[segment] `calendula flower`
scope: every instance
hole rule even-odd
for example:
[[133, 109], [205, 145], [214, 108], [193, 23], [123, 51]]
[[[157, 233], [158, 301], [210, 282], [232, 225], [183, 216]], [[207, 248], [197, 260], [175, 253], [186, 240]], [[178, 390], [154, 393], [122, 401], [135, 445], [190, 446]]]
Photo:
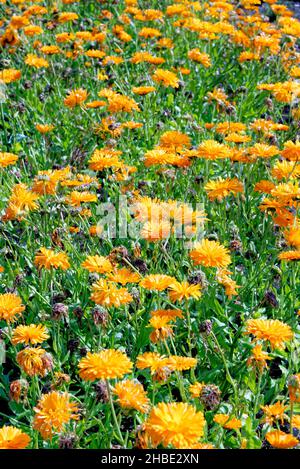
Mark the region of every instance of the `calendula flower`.
[[171, 318], [167, 316], [160, 317], [158, 316], [152, 316], [152, 317], [149, 322], [149, 327], [155, 329], [151, 332], [150, 336], [150, 340], [154, 343], [156, 343], [161, 340], [165, 340], [169, 337], [173, 335], [173, 331], [172, 329], [173, 325], [170, 325]]
[[7, 221], [15, 219], [21, 220], [28, 212], [32, 210], [36, 210], [38, 207], [37, 201], [39, 197], [38, 195], [29, 190], [25, 184], [20, 183], [15, 185], [12, 190], [12, 193], [9, 199], [7, 208], [5, 214], [2, 219], [3, 221]]
[[25, 305], [22, 305], [22, 301], [20, 297], [13, 293], [6, 293], [0, 295], [0, 319], [5, 321], [9, 323], [14, 321], [17, 317], [21, 315], [25, 309]]
[[190, 384], [189, 390], [193, 398], [197, 398], [200, 397], [201, 392], [205, 384], [206, 383], [204, 383], [197, 382], [191, 385]]
[[151, 374], [154, 374], [159, 370], [163, 368], [168, 367], [169, 362], [168, 358], [155, 352], [146, 352], [137, 356], [136, 367], [139, 369], [145, 369], [149, 368], [151, 372]]
[[32, 324], [28, 326], [24, 325], [20, 325], [16, 327], [13, 331], [12, 338], [11, 340], [14, 345], [22, 343], [27, 345], [32, 344], [34, 345], [42, 343], [50, 337], [48, 333], [47, 328], [43, 325], [39, 324], [39, 325]]
[[283, 449], [288, 449], [293, 448], [299, 444], [299, 440], [297, 438], [290, 434], [285, 433], [280, 430], [271, 430], [273, 431], [269, 431], [266, 435], [266, 439], [274, 448]]
[[18, 352], [18, 353], [16, 358], [17, 362], [24, 372], [30, 376], [34, 376], [37, 375], [41, 376], [45, 376], [50, 367], [47, 359], [46, 351], [39, 347], [28, 347]]
[[16, 163], [18, 159], [18, 156], [14, 154], [5, 152], [0, 152], [0, 167], [5, 168]]
[[269, 423], [270, 425], [279, 420], [282, 425], [285, 417], [284, 411], [288, 408], [288, 406], [284, 406], [280, 401], [275, 402], [277, 403], [271, 405], [261, 406], [261, 408], [263, 411], [265, 416], [263, 420], [263, 422]]
[[188, 58], [203, 65], [203, 66], [207, 68], [211, 67], [211, 63], [210, 56], [206, 53], [202, 52], [197, 48], [193, 49], [188, 52]]
[[229, 147], [214, 140], [206, 140], [200, 144], [197, 150], [197, 154], [196, 155], [197, 157], [209, 160], [213, 160], [229, 158], [231, 155], [232, 151]]
[[167, 316], [167, 317], [175, 319], [177, 318], [181, 318], [181, 320], [184, 316], [182, 311], [178, 309], [157, 309], [159, 310], [154, 310], [150, 313], [152, 317], [154, 316], [163, 317]]
[[133, 87], [132, 89], [133, 93], [143, 96], [155, 91], [156, 89], [155, 87], [151, 86], [141, 86], [139, 87]]
[[179, 78], [172, 72], [168, 70], [161, 69], [157, 69], [152, 76], [152, 79], [156, 82], [166, 87], [178, 88], [179, 86]]
[[223, 428], [231, 430], [236, 430], [241, 428], [242, 426], [242, 424], [240, 420], [236, 418], [233, 418], [226, 414], [216, 414], [214, 417], [214, 421], [222, 426]]
[[25, 433], [19, 429], [13, 426], [3, 426], [0, 430], [0, 449], [5, 449], [10, 450], [14, 449], [18, 450], [21, 449], [25, 449], [29, 444], [31, 440], [29, 436]]
[[5, 69], [0, 71], [0, 82], [8, 84], [15, 81], [19, 80], [21, 77], [21, 72], [20, 70], [12, 69]]
[[79, 363], [79, 374], [82, 379], [86, 381], [93, 381], [103, 379], [107, 379], [122, 378], [126, 374], [131, 372], [133, 365], [129, 358], [125, 354], [118, 350], [110, 349], [103, 349], [101, 352], [97, 353], [88, 352], [86, 357], [82, 358]]
[[125, 409], [133, 409], [137, 410], [142, 413], [148, 412], [150, 405], [150, 401], [141, 383], [134, 380], [124, 380], [126, 381], [119, 382], [115, 385], [112, 392], [118, 397], [118, 402], [121, 407]]
[[163, 274], [150, 274], [142, 279], [140, 282], [140, 286], [148, 290], [161, 291], [162, 291], [168, 288], [173, 283], [175, 279], [173, 277]]
[[192, 298], [195, 299], [199, 299], [201, 296], [200, 285], [190, 284], [186, 281], [181, 282], [175, 281], [169, 286], [169, 295], [171, 300], [174, 301], [180, 301], [187, 300]]
[[285, 142], [284, 144], [284, 148], [281, 152], [281, 156], [289, 161], [295, 162], [300, 161], [300, 141], [293, 142], [289, 140], [290, 141]]
[[101, 171], [107, 168], [118, 168], [122, 166], [122, 162], [117, 158], [123, 153], [113, 149], [107, 149], [105, 148], [100, 150], [96, 149], [88, 163], [90, 168], [95, 171]]
[[92, 286], [93, 291], [91, 295], [91, 300], [100, 305], [108, 307], [120, 307], [120, 306], [131, 302], [133, 298], [126, 288], [118, 288], [115, 282], [108, 281], [104, 279], [100, 279], [95, 283]]
[[188, 357], [183, 357], [173, 355], [169, 357], [168, 362], [168, 366], [171, 370], [182, 371], [188, 370], [195, 367], [197, 364], [197, 360], [196, 358]]
[[246, 322], [246, 330], [245, 334], [249, 334], [254, 335], [257, 340], [264, 340], [269, 342], [272, 349], [284, 349], [285, 345], [285, 342], [290, 341], [294, 335], [292, 329], [286, 324], [278, 320], [256, 319], [251, 319]]
[[76, 106], [80, 105], [87, 99], [88, 95], [87, 91], [81, 88], [69, 92], [68, 96], [64, 99], [64, 105], [70, 108], [74, 108]]
[[128, 269], [124, 267], [119, 269], [115, 269], [110, 273], [108, 273], [107, 278], [110, 280], [120, 284], [125, 285], [128, 283], [135, 283], [139, 282], [140, 278], [139, 274]]
[[50, 132], [55, 128], [54, 125], [44, 124], [38, 124], [35, 127], [41, 134], [45, 134]]
[[267, 360], [271, 360], [271, 359], [268, 353], [264, 351], [263, 350], [261, 345], [258, 344], [253, 347], [251, 355], [247, 361], [247, 365], [251, 365], [256, 368], [260, 371], [267, 367]]
[[25, 60], [25, 64], [38, 69], [41, 68], [48, 68], [49, 66], [49, 62], [45, 59], [36, 55], [36, 54], [29, 53], [26, 57]]
[[283, 261], [299, 261], [300, 259], [300, 250], [296, 250], [298, 251], [287, 251], [283, 252], [278, 255], [278, 258]]
[[53, 269], [51, 268], [57, 269], [59, 268], [63, 270], [67, 270], [70, 266], [67, 254], [63, 252], [56, 252], [51, 249], [49, 249], [42, 247], [35, 256], [34, 263], [39, 269], [44, 268], [47, 270]]
[[35, 415], [33, 421], [33, 428], [38, 431], [39, 431], [43, 439], [52, 439], [53, 434], [64, 430], [66, 424], [73, 420], [78, 420], [79, 416], [78, 415], [79, 408], [77, 404], [71, 401], [71, 397], [69, 393], [66, 392], [62, 393], [55, 391], [42, 395], [42, 396], [34, 409]]
[[153, 440], [159, 444], [161, 444], [165, 447], [172, 446], [179, 449], [188, 448], [193, 444], [196, 444], [203, 435], [204, 432], [205, 420], [202, 412], [197, 412], [194, 406], [184, 403], [160, 403], [152, 409], [148, 418], [145, 423], [145, 427], [146, 431]]
[[231, 262], [231, 260], [228, 249], [218, 242], [212, 240], [204, 239], [200, 242], [195, 244], [194, 248], [189, 254], [191, 258], [196, 265], [202, 265], [206, 267], [224, 267], [228, 266]]
[[236, 178], [232, 179], [228, 178], [224, 179], [220, 178], [218, 180], [210, 181], [204, 187], [207, 193], [210, 200], [215, 200], [222, 201], [224, 197], [231, 195], [236, 195], [239, 193], [243, 193], [244, 189], [243, 184]]
[[110, 272], [114, 269], [109, 259], [103, 256], [95, 255], [93, 256], [87, 256], [86, 260], [81, 264], [83, 268], [87, 269], [90, 272], [96, 272], [101, 274]]

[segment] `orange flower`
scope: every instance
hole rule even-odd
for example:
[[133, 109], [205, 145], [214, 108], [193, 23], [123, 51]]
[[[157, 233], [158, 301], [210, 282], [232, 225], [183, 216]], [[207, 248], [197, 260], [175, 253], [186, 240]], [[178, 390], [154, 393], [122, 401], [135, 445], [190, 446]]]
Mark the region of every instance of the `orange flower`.
[[2, 167], [4, 168], [10, 165], [11, 165], [15, 164], [18, 159], [18, 156], [14, 154], [5, 152], [0, 152], [0, 167]]
[[93, 293], [92, 291], [91, 300], [100, 305], [108, 307], [120, 307], [120, 306], [131, 302], [133, 299], [131, 295], [126, 288], [118, 288], [116, 283], [102, 279], [101, 279], [92, 285]]
[[0, 449], [4, 449], [11, 450], [15, 449], [17, 450], [26, 448], [30, 442], [30, 437], [25, 433], [15, 427], [11, 426], [3, 426], [0, 430]]
[[69, 92], [68, 96], [64, 99], [64, 105], [70, 108], [74, 108], [76, 106], [80, 105], [86, 100], [88, 95], [87, 91], [81, 88]]
[[121, 407], [125, 409], [134, 409], [144, 413], [148, 412], [150, 406], [150, 402], [144, 389], [142, 385], [138, 381], [132, 380], [125, 380], [116, 384], [113, 389], [113, 393], [118, 397], [118, 402]]
[[204, 239], [200, 242], [195, 244], [194, 248], [189, 254], [191, 258], [196, 265], [203, 265], [206, 267], [225, 267], [232, 262], [231, 261], [228, 249], [226, 248], [217, 241], [212, 240]]
[[88, 256], [85, 261], [81, 264], [83, 268], [87, 269], [90, 272], [96, 272], [101, 274], [106, 273], [112, 271], [113, 267], [111, 263], [108, 258], [102, 256], [96, 255], [92, 256]]
[[173, 283], [175, 279], [174, 278], [167, 275], [161, 274], [150, 274], [142, 279], [140, 282], [140, 286], [148, 290], [161, 291], [162, 291], [168, 288]]
[[264, 340], [270, 342], [271, 348], [274, 349], [283, 349], [285, 346], [285, 342], [289, 341], [293, 338], [294, 334], [290, 327], [286, 324], [278, 320], [251, 319], [246, 322], [246, 330], [245, 334], [251, 334], [255, 336], [257, 340]]
[[78, 420], [77, 412], [79, 411], [78, 405], [70, 400], [71, 396], [67, 392], [63, 393], [53, 391], [49, 393], [42, 395], [37, 405], [34, 409], [35, 415], [33, 421], [33, 428], [39, 431], [44, 439], [49, 439], [51, 440], [54, 433], [63, 431], [66, 424], [70, 422], [70, 420]]
[[43, 325], [39, 324], [39, 325], [32, 324], [28, 326], [24, 325], [20, 325], [16, 327], [13, 331], [12, 338], [11, 340], [14, 345], [22, 343], [27, 345], [31, 343], [34, 345], [42, 343], [50, 337], [48, 333], [47, 328]]
[[152, 79], [156, 82], [161, 84], [166, 87], [178, 88], [179, 86], [179, 78], [172, 72], [168, 70], [161, 69], [157, 69], [153, 75], [152, 74]]
[[279, 430], [271, 430], [273, 431], [269, 431], [266, 435], [266, 440], [274, 447], [280, 449], [288, 449], [293, 448], [299, 444], [299, 440], [291, 434], [287, 434]]
[[66, 253], [62, 252], [57, 253], [51, 249], [49, 249], [42, 247], [36, 255], [34, 261], [34, 263], [39, 269], [44, 268], [49, 271], [52, 268], [56, 269], [60, 268], [63, 270], [67, 270], [70, 266], [70, 264]]
[[82, 379], [86, 381], [93, 381], [101, 379], [107, 379], [122, 378], [126, 374], [131, 372], [133, 365], [127, 356], [119, 350], [109, 349], [103, 349], [100, 353], [94, 353], [88, 352], [86, 357], [82, 358], [79, 363], [79, 374]]
[[171, 300], [174, 301], [180, 301], [187, 300], [191, 298], [195, 299], [199, 299], [201, 297], [200, 286], [201, 285], [198, 285], [190, 284], [186, 281], [181, 282], [175, 281], [170, 285], [169, 290], [170, 288], [169, 295]]
[[204, 417], [202, 412], [197, 412], [194, 406], [184, 403], [160, 403], [152, 409], [148, 419], [145, 421], [145, 429], [153, 441], [166, 447], [170, 445], [178, 449], [189, 448], [194, 444], [203, 436], [205, 423]]
[[12, 293], [7, 293], [5, 294], [0, 294], [0, 319], [8, 322], [12, 322], [25, 310], [25, 306], [22, 305], [22, 300], [16, 294]]

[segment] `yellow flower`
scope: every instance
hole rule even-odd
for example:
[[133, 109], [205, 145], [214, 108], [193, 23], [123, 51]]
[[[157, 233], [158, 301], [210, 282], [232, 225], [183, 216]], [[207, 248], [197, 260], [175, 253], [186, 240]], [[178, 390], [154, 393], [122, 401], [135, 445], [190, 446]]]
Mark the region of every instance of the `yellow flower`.
[[228, 249], [226, 248], [217, 241], [204, 239], [200, 242], [195, 244], [194, 248], [189, 254], [191, 258], [196, 265], [202, 265], [206, 267], [225, 267], [231, 263], [231, 260]]
[[132, 380], [125, 380], [116, 384], [113, 389], [113, 393], [118, 397], [118, 402], [121, 407], [127, 409], [134, 409], [144, 413], [148, 412], [150, 406], [150, 402], [145, 391], [143, 387], [139, 382]]
[[279, 430], [271, 430], [273, 431], [269, 431], [266, 435], [266, 440], [274, 447], [280, 449], [288, 449], [293, 448], [299, 444], [299, 440], [291, 434], [287, 434]]
[[106, 273], [112, 271], [113, 267], [110, 261], [106, 257], [97, 255], [93, 255], [95, 256], [87, 256], [86, 260], [81, 264], [83, 268], [87, 269], [90, 272], [96, 272], [101, 274]]
[[51, 439], [55, 431], [56, 432], [62, 432], [66, 424], [71, 420], [78, 420], [77, 412], [79, 411], [78, 405], [70, 401], [70, 396], [67, 392], [63, 393], [53, 391], [43, 395], [34, 409], [35, 415], [33, 421], [33, 428], [39, 431], [44, 439]]
[[201, 393], [202, 390], [205, 385], [205, 383], [204, 383], [197, 382], [191, 385], [190, 384], [189, 390], [193, 398], [197, 398], [200, 397]]
[[110, 280], [120, 284], [125, 285], [128, 283], [135, 283], [139, 282], [140, 278], [139, 274], [128, 269], [124, 267], [120, 269], [115, 269], [110, 273], [108, 273], [107, 278]]
[[165, 290], [166, 289], [173, 283], [175, 279], [174, 278], [164, 274], [150, 274], [142, 279], [140, 282], [140, 286], [148, 290], [161, 291]]
[[92, 293], [91, 298], [95, 303], [103, 306], [112, 307], [119, 307], [124, 304], [130, 303], [132, 301], [132, 297], [126, 288], [118, 288], [116, 283], [102, 279], [101, 279], [92, 285], [93, 292]]
[[43, 325], [39, 324], [39, 325], [32, 324], [28, 326], [24, 325], [20, 325], [16, 327], [13, 331], [12, 338], [12, 342], [14, 345], [22, 343], [27, 345], [31, 343], [34, 345], [42, 343], [50, 337], [48, 333], [47, 328]]
[[238, 193], [243, 193], [244, 189], [243, 184], [236, 178], [232, 179], [228, 178], [224, 179], [220, 178], [218, 180], [210, 181], [204, 186], [209, 198], [211, 201], [215, 200], [222, 201], [224, 197], [226, 197], [232, 194], [235, 195]]
[[25, 306], [22, 305], [22, 300], [16, 294], [12, 293], [0, 294], [0, 319], [4, 320], [8, 322], [12, 322], [25, 310]]
[[2, 82], [8, 84], [15, 81], [19, 80], [21, 77], [21, 72], [20, 70], [12, 69], [5, 69], [0, 71], [0, 83]]
[[98, 353], [94, 353], [88, 352], [86, 357], [82, 358], [79, 363], [79, 374], [82, 379], [86, 381], [93, 381], [101, 379], [107, 379], [122, 378], [126, 374], [131, 372], [133, 365], [127, 356], [119, 350], [109, 349], [105, 349]]
[[195, 299], [199, 299], [201, 297], [200, 286], [201, 285], [198, 285], [190, 284], [186, 281], [181, 282], [175, 281], [170, 285], [169, 290], [169, 295], [171, 300], [174, 301], [180, 301], [187, 300], [191, 298]]
[[38, 375], [44, 377], [48, 370], [52, 367], [52, 363], [49, 362], [48, 357], [45, 350], [39, 347], [33, 348], [28, 347], [18, 352], [18, 353], [16, 358], [17, 362], [22, 369], [30, 376]]
[[49, 271], [52, 268], [56, 269], [60, 268], [63, 270], [67, 270], [70, 266], [70, 264], [67, 255], [63, 252], [57, 253], [51, 249], [49, 249], [42, 247], [36, 255], [34, 261], [34, 263], [39, 269], [44, 268]]
[[18, 159], [18, 156], [14, 154], [5, 152], [0, 152], [0, 167], [2, 167], [4, 168], [10, 165], [11, 165], [15, 164]]
[[152, 78], [155, 82], [160, 83], [164, 86], [167, 87], [178, 88], [179, 86], [179, 78], [172, 72], [168, 70], [161, 69], [157, 69], [152, 76]]
[[30, 438], [27, 434], [13, 426], [3, 426], [0, 430], [0, 449], [9, 449], [7, 450], [17, 449], [17, 450], [26, 448], [30, 442]]
[[271, 348], [274, 349], [283, 349], [285, 345], [285, 342], [290, 341], [293, 337], [293, 332], [290, 327], [286, 324], [278, 320], [251, 319], [246, 322], [246, 330], [245, 334], [251, 334], [255, 336], [257, 340], [264, 340], [270, 342]]
[[148, 418], [145, 423], [145, 429], [153, 441], [166, 447], [170, 445], [179, 449], [186, 448], [190, 448], [190, 446], [197, 443], [199, 439], [203, 436], [205, 423], [204, 417], [202, 412], [197, 412], [194, 406], [185, 403], [160, 403], [152, 409]]
[[270, 424], [271, 425], [278, 420], [280, 420], [283, 425], [283, 423], [285, 415], [284, 413], [288, 406], [284, 406], [281, 402], [277, 401], [276, 403], [271, 405], [261, 406], [261, 408], [263, 411], [265, 415], [265, 417], [263, 421]]
[[231, 430], [236, 430], [241, 428], [242, 426], [242, 424], [240, 420], [236, 418], [231, 418], [229, 415], [225, 414], [216, 414], [214, 417], [214, 421], [222, 426], [223, 428]]
[[76, 106], [80, 105], [87, 99], [88, 95], [87, 91], [81, 88], [80, 89], [76, 89], [70, 92], [69, 92], [68, 96], [64, 99], [64, 105], [70, 108], [74, 108]]

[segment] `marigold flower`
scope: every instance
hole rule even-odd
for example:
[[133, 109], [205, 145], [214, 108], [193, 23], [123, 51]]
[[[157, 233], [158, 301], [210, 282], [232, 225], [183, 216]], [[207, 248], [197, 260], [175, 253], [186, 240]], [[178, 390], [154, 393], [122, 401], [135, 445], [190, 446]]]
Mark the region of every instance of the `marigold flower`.
[[6, 449], [10, 450], [15, 449], [17, 450], [26, 448], [29, 444], [31, 440], [29, 436], [18, 428], [11, 426], [3, 426], [0, 430], [0, 449]]
[[191, 298], [195, 299], [199, 299], [201, 297], [200, 286], [201, 285], [198, 285], [190, 284], [186, 281], [181, 282], [175, 281], [169, 286], [169, 295], [171, 300], [174, 301], [180, 301], [187, 300]]
[[245, 334], [249, 334], [254, 335], [257, 340], [264, 340], [269, 342], [272, 349], [283, 349], [285, 346], [285, 342], [290, 341], [294, 335], [292, 329], [286, 324], [278, 320], [256, 319], [251, 319], [246, 322], [246, 330]]
[[297, 438], [290, 434], [285, 433], [280, 430], [271, 430], [273, 431], [269, 431], [266, 435], [266, 439], [274, 448], [283, 449], [288, 449], [293, 448], [299, 444], [299, 440]]
[[237, 193], [243, 193], [244, 189], [243, 184], [236, 178], [232, 179], [228, 178], [224, 179], [220, 178], [214, 181], [209, 181], [204, 187], [207, 193], [210, 200], [215, 200], [222, 201], [224, 197], [226, 197], [232, 194], [237, 196]]
[[18, 159], [18, 156], [14, 154], [5, 152], [0, 152], [0, 167], [4, 168], [10, 165], [11, 165], [15, 164]]
[[46, 351], [39, 347], [28, 347], [18, 352], [18, 353], [16, 358], [17, 362], [22, 369], [30, 376], [38, 375], [41, 376], [45, 376], [47, 372], [50, 368], [50, 364], [45, 360], [47, 360]]
[[195, 244], [194, 248], [189, 254], [191, 258], [196, 265], [203, 265], [206, 267], [225, 267], [232, 262], [231, 261], [228, 249], [226, 248], [217, 241], [204, 239], [200, 242]]
[[127, 409], [133, 409], [137, 410], [142, 413], [148, 412], [150, 405], [150, 401], [141, 383], [134, 380], [124, 380], [126, 381], [119, 382], [115, 385], [112, 392], [118, 397], [118, 402], [121, 407]]
[[0, 295], [0, 319], [5, 321], [9, 323], [14, 321], [18, 316], [20, 316], [25, 309], [25, 305], [22, 305], [22, 301], [20, 297], [13, 293], [6, 293]]
[[284, 406], [281, 402], [277, 401], [276, 403], [271, 405], [261, 406], [261, 408], [263, 411], [265, 416], [263, 420], [263, 422], [269, 423], [271, 425], [279, 419], [282, 425], [285, 417], [284, 411], [288, 408], [288, 406]]
[[188, 448], [193, 444], [197, 443], [199, 439], [203, 436], [205, 423], [204, 417], [202, 412], [197, 412], [193, 406], [185, 403], [160, 403], [152, 409], [148, 418], [145, 423], [145, 430], [156, 443], [161, 444], [165, 447], [172, 446], [179, 449]]
[[152, 79], [156, 82], [161, 84], [166, 87], [178, 88], [179, 86], [179, 78], [172, 72], [168, 70], [161, 69], [157, 69], [152, 76]]
[[70, 422], [70, 420], [78, 420], [79, 416], [77, 415], [79, 408], [77, 404], [71, 401], [71, 396], [67, 392], [63, 393], [52, 391], [50, 393], [42, 395], [37, 405], [34, 409], [35, 415], [33, 421], [33, 428], [39, 431], [43, 438], [51, 440], [54, 433], [63, 431], [66, 424]]
[[241, 428], [242, 426], [242, 424], [240, 420], [236, 418], [231, 418], [229, 415], [225, 414], [216, 414], [213, 419], [216, 423], [220, 424], [223, 428], [231, 430], [236, 430]]
[[42, 247], [35, 256], [34, 263], [39, 269], [44, 268], [49, 271], [52, 268], [57, 269], [59, 268], [63, 270], [67, 270], [70, 266], [67, 254], [63, 252], [56, 252], [51, 249], [49, 249]]
[[87, 91], [81, 88], [69, 92], [68, 96], [64, 99], [64, 105], [70, 108], [74, 108], [76, 106], [80, 105], [87, 99], [88, 95]]
[[148, 290], [161, 291], [162, 291], [168, 288], [173, 283], [175, 279], [173, 277], [163, 274], [150, 274], [142, 279], [140, 282], [140, 286]]
[[28, 326], [24, 325], [20, 325], [16, 327], [13, 331], [12, 338], [11, 342], [15, 345], [21, 343], [28, 345], [30, 343], [34, 345], [42, 343], [50, 337], [48, 333], [47, 328], [43, 325], [39, 324], [39, 325], [32, 324]]
[[81, 359], [78, 366], [79, 368], [79, 374], [82, 379], [86, 381], [91, 381], [103, 379], [107, 379], [122, 378], [126, 374], [131, 372], [133, 365], [127, 356], [119, 350], [109, 349], [105, 349], [98, 353], [94, 353], [88, 352], [87, 356]]
[[117, 308], [125, 304], [130, 303], [133, 299], [131, 295], [126, 288], [118, 288], [116, 283], [102, 279], [101, 279], [92, 285], [93, 291], [91, 295], [91, 300], [100, 305], [108, 307], [115, 307]]
[[83, 268], [87, 269], [90, 272], [96, 272], [101, 274], [106, 273], [112, 271], [113, 267], [109, 259], [103, 256], [95, 255], [93, 256], [88, 256], [85, 261], [81, 264]]
[[19, 80], [21, 77], [21, 72], [20, 70], [12, 69], [5, 69], [0, 71], [0, 82], [8, 84], [15, 81]]

